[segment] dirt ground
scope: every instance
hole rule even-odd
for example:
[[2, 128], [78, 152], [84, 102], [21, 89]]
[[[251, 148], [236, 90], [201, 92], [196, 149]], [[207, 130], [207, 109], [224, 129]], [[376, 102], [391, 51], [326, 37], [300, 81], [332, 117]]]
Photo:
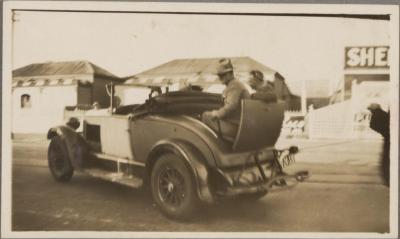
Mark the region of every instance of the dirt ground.
[[[150, 196], [140, 190], [129, 188], [79, 174], [75, 175], [70, 183], [62, 184], [55, 182], [51, 177], [47, 168], [46, 153], [48, 141], [13, 141], [12, 193], [12, 230], [17, 231], [79, 231], [178, 232], [301, 232], [376, 232], [383, 233], [389, 231], [389, 189], [382, 185], [378, 172], [379, 153], [380, 147], [379, 142], [359, 142], [340, 144], [340, 142], [315, 142], [314, 146], [325, 144], [322, 148], [314, 147], [314, 153], [305, 151], [299, 154], [295, 166], [290, 166], [287, 170], [310, 169], [311, 176], [309, 180], [289, 190], [273, 192], [255, 203], [231, 201], [208, 207], [201, 211], [190, 222], [177, 222], [164, 217], [156, 208]], [[333, 153], [338, 160], [333, 160]], [[310, 150], [312, 145], [308, 142]]]

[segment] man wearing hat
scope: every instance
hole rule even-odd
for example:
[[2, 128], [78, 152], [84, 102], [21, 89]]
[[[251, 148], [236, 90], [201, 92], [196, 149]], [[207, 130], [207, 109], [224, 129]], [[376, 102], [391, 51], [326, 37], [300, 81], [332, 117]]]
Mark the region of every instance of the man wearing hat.
[[75, 117], [71, 117], [66, 124], [68, 126], [75, 131], [76, 130], [78, 129], [80, 125], [80, 121], [79, 119]]
[[261, 100], [268, 103], [277, 101], [277, 97], [274, 88], [273, 83], [268, 81], [264, 81], [264, 76], [262, 72], [258, 70], [252, 70], [250, 73], [250, 78], [249, 83], [250, 87], [256, 91], [256, 92], [251, 95], [251, 99]]
[[234, 77], [233, 67], [230, 59], [221, 59], [218, 63], [217, 73], [220, 81], [227, 86], [226, 87], [223, 92], [223, 96], [224, 104], [220, 109], [211, 111], [204, 112], [202, 118], [204, 123], [211, 127], [215, 131], [221, 133], [224, 138], [229, 140], [233, 140], [236, 136], [237, 131], [240, 119], [241, 103], [242, 99], [250, 98], [250, 94], [242, 83]]

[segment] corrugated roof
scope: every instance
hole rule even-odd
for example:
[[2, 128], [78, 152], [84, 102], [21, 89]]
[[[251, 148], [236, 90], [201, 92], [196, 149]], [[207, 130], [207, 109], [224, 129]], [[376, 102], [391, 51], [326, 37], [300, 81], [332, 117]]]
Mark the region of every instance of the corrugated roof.
[[[172, 83], [180, 81], [186, 81], [190, 83], [203, 82], [210, 84], [214, 82], [218, 82], [218, 78], [216, 75], [216, 70], [218, 65], [218, 61], [223, 57], [217, 58], [201, 58], [179, 59], [173, 60], [166, 63], [140, 73], [126, 78], [127, 79], [126, 84], [156, 84], [154, 85]], [[271, 78], [276, 72], [276, 71], [260, 63], [249, 57], [225, 57], [230, 59], [233, 65], [235, 74], [237, 78], [246, 78], [251, 70], [257, 69], [264, 73], [266, 78]]]
[[39, 76], [74, 75], [89, 75], [93, 74], [98, 76], [102, 76], [110, 78], [118, 79], [119, 78], [106, 70], [86, 60], [80, 61], [72, 61], [58, 62], [36, 63], [32, 64], [13, 70], [13, 77], [30, 77]]
[[[182, 74], [201, 73], [216, 74], [218, 62], [221, 58], [194, 58], [190, 59], [176, 59], [156, 67], [143, 72], [136, 76], [151, 75], [165, 75]], [[249, 57], [230, 57], [232, 63], [234, 67], [234, 72], [248, 72], [254, 69], [257, 69], [263, 72], [271, 74], [277, 72], [270, 68], [256, 61]]]

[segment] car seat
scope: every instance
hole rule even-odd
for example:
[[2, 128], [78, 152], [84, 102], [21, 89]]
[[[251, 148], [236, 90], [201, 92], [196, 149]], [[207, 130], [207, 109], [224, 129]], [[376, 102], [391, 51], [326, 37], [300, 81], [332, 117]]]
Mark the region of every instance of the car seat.
[[284, 103], [266, 103], [259, 100], [245, 99], [241, 101], [241, 116], [238, 131], [233, 143], [232, 147], [234, 151], [246, 151], [257, 150], [269, 146], [274, 146], [278, 139], [281, 131], [284, 117]]

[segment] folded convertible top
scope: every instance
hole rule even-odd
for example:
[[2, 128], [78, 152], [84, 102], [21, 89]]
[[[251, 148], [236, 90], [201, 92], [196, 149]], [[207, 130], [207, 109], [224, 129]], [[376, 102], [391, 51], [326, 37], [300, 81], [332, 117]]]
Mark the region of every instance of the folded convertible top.
[[139, 114], [158, 113], [185, 114], [201, 113], [206, 110], [216, 109], [222, 106], [223, 102], [221, 95], [219, 94], [210, 93], [194, 91], [178, 91], [172, 92], [165, 93], [149, 99], [142, 105], [130, 105], [121, 107], [116, 110], [116, 114], [125, 114], [132, 113], [135, 115]]

